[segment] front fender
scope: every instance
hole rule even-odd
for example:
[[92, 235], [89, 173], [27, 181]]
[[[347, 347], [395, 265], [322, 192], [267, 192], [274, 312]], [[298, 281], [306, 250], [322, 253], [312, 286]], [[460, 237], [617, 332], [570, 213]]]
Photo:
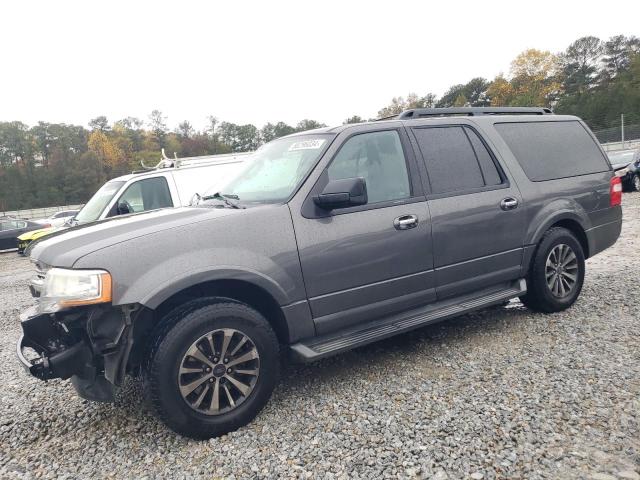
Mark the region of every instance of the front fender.
[[[155, 309], [163, 302], [175, 294], [187, 288], [206, 282], [218, 280], [240, 280], [254, 285], [261, 288], [267, 292], [277, 301], [279, 305], [285, 305], [290, 303], [288, 296], [284, 289], [272, 279], [261, 273], [247, 268], [235, 266], [218, 266], [214, 269], [205, 269], [187, 272], [178, 278], [172, 278], [157, 288], [150, 292], [144, 297], [140, 303], [151, 309]], [[122, 303], [128, 303], [126, 295], [122, 298]]]

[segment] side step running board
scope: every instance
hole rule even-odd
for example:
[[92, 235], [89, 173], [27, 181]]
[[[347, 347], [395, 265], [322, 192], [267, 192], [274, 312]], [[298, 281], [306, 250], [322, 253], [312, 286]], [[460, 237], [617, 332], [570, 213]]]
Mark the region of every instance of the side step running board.
[[386, 322], [347, 332], [335, 333], [290, 345], [295, 360], [305, 362], [313, 361], [404, 332], [479, 309], [488, 307], [522, 295], [526, 292], [526, 283], [525, 279], [520, 279], [507, 288], [481, 296], [450, 300], [433, 304], [392, 317]]

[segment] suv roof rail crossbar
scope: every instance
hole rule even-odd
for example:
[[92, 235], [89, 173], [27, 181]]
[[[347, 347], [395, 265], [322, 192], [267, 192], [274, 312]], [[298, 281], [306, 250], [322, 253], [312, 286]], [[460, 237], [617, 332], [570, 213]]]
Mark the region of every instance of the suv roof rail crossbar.
[[408, 119], [425, 117], [446, 116], [468, 116], [491, 115], [545, 115], [554, 113], [550, 108], [536, 107], [453, 107], [449, 108], [419, 108], [406, 110], [397, 116], [398, 119]]

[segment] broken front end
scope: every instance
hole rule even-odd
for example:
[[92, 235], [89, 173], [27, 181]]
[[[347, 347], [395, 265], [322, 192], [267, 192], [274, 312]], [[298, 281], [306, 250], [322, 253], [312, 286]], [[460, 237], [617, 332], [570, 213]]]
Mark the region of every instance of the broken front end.
[[30, 285], [31, 294], [37, 298], [37, 304], [21, 315], [22, 335], [17, 344], [17, 357], [31, 375], [42, 380], [58, 378], [71, 380], [79, 395], [86, 399], [100, 401], [113, 401], [114, 387], [122, 383], [127, 367], [127, 360], [133, 344], [133, 333], [132, 318], [140, 313], [138, 306], [127, 306], [115, 307], [111, 305], [111, 278], [108, 272], [101, 270], [90, 270], [47, 268], [40, 265]]

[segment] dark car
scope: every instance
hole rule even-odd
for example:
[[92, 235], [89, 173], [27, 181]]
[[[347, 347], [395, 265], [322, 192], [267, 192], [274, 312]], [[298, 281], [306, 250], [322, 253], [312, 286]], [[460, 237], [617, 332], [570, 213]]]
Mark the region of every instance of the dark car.
[[640, 149], [632, 149], [630, 150], [626, 150], [611, 152], [608, 153], [609, 160], [616, 175], [621, 178], [624, 191], [640, 191]]
[[17, 352], [21, 362], [37, 379], [68, 378], [82, 397], [109, 402], [127, 374], [142, 375], [145, 395], [159, 418], [176, 431], [199, 439], [224, 434], [251, 421], [268, 400], [276, 384], [282, 354], [300, 361], [311, 361], [442, 320], [518, 298], [531, 310], [549, 313], [568, 309], [579, 297], [585, 276], [585, 260], [616, 243], [622, 226], [621, 186], [596, 138], [578, 117], [554, 115], [547, 109], [505, 108], [410, 109], [394, 119], [313, 130], [273, 140], [257, 151], [245, 170], [197, 206], [145, 213], [110, 224], [94, 225], [37, 243], [30, 254], [38, 269], [30, 287], [38, 303], [24, 314]]
[[0, 219], [0, 250], [13, 249], [17, 248], [18, 244], [17, 237], [24, 233], [42, 228], [42, 224], [26, 220], [5, 217]]

